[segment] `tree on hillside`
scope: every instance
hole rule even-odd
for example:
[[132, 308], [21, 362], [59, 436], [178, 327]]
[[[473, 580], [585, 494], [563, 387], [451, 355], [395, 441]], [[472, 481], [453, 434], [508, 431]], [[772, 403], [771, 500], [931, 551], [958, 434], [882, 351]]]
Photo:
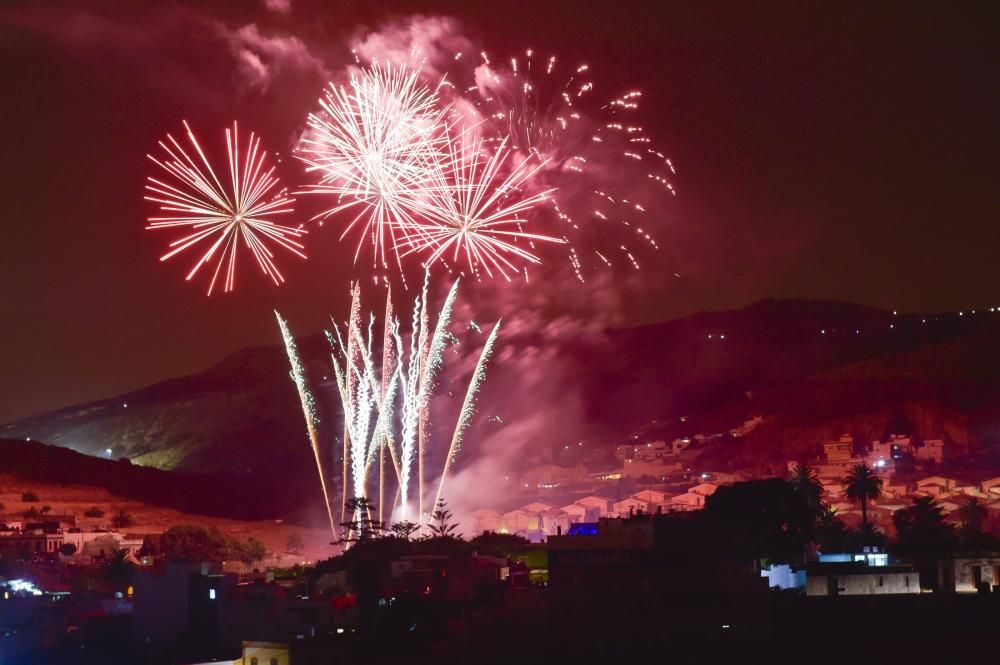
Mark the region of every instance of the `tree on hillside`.
[[371, 517], [377, 513], [377, 507], [368, 499], [364, 497], [351, 497], [345, 504], [345, 509], [352, 517], [351, 521], [341, 523], [345, 533], [340, 542], [344, 543], [353, 542], [365, 542], [380, 536], [385, 529], [384, 523]]
[[304, 548], [304, 543], [301, 535], [297, 532], [289, 535], [289, 536], [286, 542], [286, 547], [287, 551], [297, 554], [301, 552]]
[[882, 493], [882, 479], [869, 467], [865, 464], [859, 464], [843, 479], [847, 497], [855, 502], [860, 503], [862, 511], [862, 525], [868, 526], [868, 516], [867, 511], [868, 503], [880, 497]]
[[393, 524], [390, 529], [395, 536], [408, 541], [416, 531], [420, 529], [419, 525], [413, 522], [404, 520]]
[[910, 507], [898, 510], [893, 515], [893, 522], [896, 529], [900, 550], [938, 550], [950, 548], [953, 544], [953, 527], [944, 520], [943, 510], [933, 497], [918, 497]]
[[234, 557], [230, 556], [234, 543], [238, 548], [239, 544], [215, 529], [208, 529], [199, 525], [183, 524], [174, 526], [162, 534], [159, 539], [159, 548], [166, 559], [172, 561], [198, 562], [207, 561], [221, 561]]
[[65, 556], [71, 556], [76, 553], [77, 549], [76, 545], [72, 543], [67, 543], [62, 544], [59, 549], [60, 553]]
[[106, 512], [97, 506], [93, 506], [89, 508], [84, 512], [84, 516], [91, 518], [103, 518]]
[[51, 506], [47, 505], [43, 505], [40, 510], [40, 514], [44, 516], [45, 515], [49, 514], [52, 510]]
[[124, 529], [134, 525], [134, 519], [132, 515], [123, 510], [119, 510], [111, 519], [112, 526], [117, 529]]
[[251, 536], [244, 545], [243, 543], [240, 559], [244, 564], [252, 565], [263, 561], [266, 555], [266, 546], [260, 541]]
[[22, 502], [30, 503], [39, 501], [39, 497], [35, 492], [31, 490], [26, 490], [22, 495]]
[[2, 513], [4, 512], [6, 507], [5, 506], [1, 501], [0, 504], [0, 513]]
[[429, 527], [433, 535], [437, 537], [457, 537], [455, 533], [458, 524], [450, 522], [453, 516], [451, 511], [447, 509], [447, 503], [443, 498], [438, 500], [434, 511], [431, 515], [433, 522]]

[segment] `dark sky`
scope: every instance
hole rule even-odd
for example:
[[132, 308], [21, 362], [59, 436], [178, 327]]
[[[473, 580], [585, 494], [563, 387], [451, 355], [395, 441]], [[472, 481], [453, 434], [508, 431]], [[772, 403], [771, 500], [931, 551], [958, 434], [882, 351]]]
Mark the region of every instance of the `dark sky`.
[[[199, 3], [8, 3], [0, 11], [0, 81], [4, 89], [0, 147], [4, 234], [0, 246], [0, 421], [140, 387], [157, 380], [199, 370], [239, 347], [277, 342], [271, 310], [278, 306], [301, 332], [318, 331], [328, 313], [343, 311], [349, 278], [365, 275], [331, 233], [311, 237], [309, 262], [282, 261], [288, 283], [279, 290], [244, 269], [238, 292], [205, 298], [203, 285], [183, 282], [184, 265], [158, 263], [164, 242], [142, 229], [151, 209], [141, 200], [147, 152], [185, 117], [209, 137], [235, 118], [261, 132], [275, 149], [287, 150], [321, 89], [323, 73], [342, 67], [353, 34], [417, 12], [458, 18], [467, 36], [499, 54], [530, 47], [590, 63], [598, 80], [626, 81], [645, 90], [645, 124], [678, 167], [678, 196], [659, 235], [663, 256], [645, 266], [641, 278], [614, 273], [594, 285], [575, 286], [577, 299], [594, 304], [581, 315], [618, 324], [657, 320], [703, 309], [734, 308], [767, 296], [832, 298], [903, 310], [945, 310], [1000, 305], [998, 206], [998, 20], [991, 3], [851, 3], [496, 2], [492, 3], [248, 2], [203, 9]], [[262, 83], [240, 61], [239, 48], [256, 49], [269, 69]], [[610, 315], [588, 289], [616, 289], [623, 310]], [[562, 299], [563, 281], [549, 295]]]

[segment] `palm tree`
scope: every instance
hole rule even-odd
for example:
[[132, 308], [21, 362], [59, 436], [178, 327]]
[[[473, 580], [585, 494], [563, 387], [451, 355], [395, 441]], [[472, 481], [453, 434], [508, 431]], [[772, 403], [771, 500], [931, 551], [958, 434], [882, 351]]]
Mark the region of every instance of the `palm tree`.
[[963, 532], [967, 535], [977, 535], [982, 532], [982, 528], [988, 517], [987, 508], [975, 497], [971, 497], [956, 511], [961, 522]]
[[821, 516], [826, 507], [823, 500], [824, 489], [818, 477], [817, 469], [807, 464], [798, 463], [792, 472], [789, 481], [795, 490], [803, 499], [809, 509], [817, 519]]
[[868, 527], [867, 509], [869, 501], [879, 498], [882, 493], [882, 479], [869, 467], [865, 464], [859, 464], [843, 479], [846, 489], [846, 496], [854, 502], [859, 502], [862, 510], [862, 521], [864, 528]]

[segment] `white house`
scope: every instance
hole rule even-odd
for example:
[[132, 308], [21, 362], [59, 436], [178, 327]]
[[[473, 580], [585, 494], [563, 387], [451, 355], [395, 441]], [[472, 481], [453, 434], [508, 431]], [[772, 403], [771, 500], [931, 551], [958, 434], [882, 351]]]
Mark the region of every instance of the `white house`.
[[902, 594], [920, 594], [919, 574], [909, 565], [868, 566], [864, 563], [816, 563], [808, 565], [806, 571], [806, 596], [877, 595]]
[[504, 526], [504, 519], [502, 514], [498, 511], [484, 508], [475, 511], [471, 513], [471, 517], [475, 520], [475, 533], [481, 533], [485, 531], [495, 531], [499, 532]]
[[941, 463], [944, 455], [944, 441], [939, 439], [925, 440], [922, 447], [916, 449], [915, 454], [916, 459]]
[[931, 476], [917, 481], [917, 492], [921, 492], [929, 496], [940, 497], [950, 492], [957, 484], [957, 480], [940, 476]]
[[647, 503], [647, 512], [655, 512], [657, 508], [665, 503], [667, 496], [665, 493], [649, 489], [632, 494], [631, 497]]
[[608, 498], [596, 495], [590, 495], [574, 502], [589, 508], [596, 508], [599, 512], [597, 517], [610, 517], [612, 501]]
[[671, 498], [666, 501], [665, 509], [669, 511], [685, 511], [698, 510], [704, 507], [706, 497], [705, 495], [692, 492], [688, 492]]
[[640, 512], [648, 512], [648, 503], [631, 497], [615, 502], [612, 509], [613, 515], [624, 518]]

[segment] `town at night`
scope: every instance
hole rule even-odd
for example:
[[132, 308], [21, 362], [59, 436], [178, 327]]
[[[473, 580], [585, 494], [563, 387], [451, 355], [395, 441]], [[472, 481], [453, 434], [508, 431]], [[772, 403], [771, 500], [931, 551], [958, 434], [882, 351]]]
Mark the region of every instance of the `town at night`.
[[0, 277], [0, 665], [322, 665], [568, 663], [987, 663], [1000, 661], [1000, 307], [996, 72], [1000, 10], [992, 3], [525, 2], [275, 0], [10, 2], [0, 5], [0, 81], [5, 89], [0, 192], [5, 207]]

